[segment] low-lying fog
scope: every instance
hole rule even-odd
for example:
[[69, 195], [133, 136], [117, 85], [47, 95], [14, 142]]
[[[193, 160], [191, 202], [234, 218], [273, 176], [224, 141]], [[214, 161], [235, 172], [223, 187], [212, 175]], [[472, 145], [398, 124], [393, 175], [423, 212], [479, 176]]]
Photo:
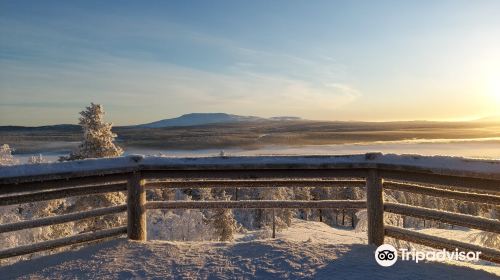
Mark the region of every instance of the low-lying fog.
[[[327, 145], [293, 146], [268, 146], [263, 148], [250, 150], [238, 149], [232, 148], [224, 150], [225, 155], [231, 156], [268, 155], [320, 155], [357, 154], [371, 152], [393, 153], [400, 154], [439, 155], [492, 159], [500, 159], [500, 138], [478, 138], [476, 139], [429, 139], [394, 141], [383, 141], [349, 144]], [[221, 149], [189, 150], [167, 150], [136, 148], [128, 148], [124, 154], [134, 154], [157, 155], [181, 157], [212, 156], [216, 156], [220, 154]], [[57, 160], [59, 156], [67, 154], [67, 152], [52, 152], [41, 152], [41, 154], [46, 160], [53, 161]], [[17, 154], [16, 157], [22, 163], [26, 162], [29, 157], [36, 154]]]

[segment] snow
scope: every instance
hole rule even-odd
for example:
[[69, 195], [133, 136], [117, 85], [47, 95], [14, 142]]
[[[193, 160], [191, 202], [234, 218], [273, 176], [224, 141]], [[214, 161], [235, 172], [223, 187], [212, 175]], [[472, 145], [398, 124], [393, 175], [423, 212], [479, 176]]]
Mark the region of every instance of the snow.
[[5, 178], [29, 176], [47, 175], [56, 174], [62, 174], [76, 172], [82, 173], [86, 172], [91, 173], [101, 171], [119, 169], [128, 168], [132, 169], [137, 168], [137, 162], [133, 161], [133, 157], [119, 157], [115, 158], [89, 159], [73, 161], [49, 163], [31, 164], [16, 165], [3, 167], [0, 167], [0, 179]]
[[439, 170], [442, 171], [467, 172], [482, 174], [495, 174], [500, 175], [500, 160], [482, 160], [459, 157], [441, 156], [431, 156], [407, 155], [385, 154], [377, 157], [374, 161], [379, 166], [383, 164], [395, 166], [401, 166], [422, 168]]
[[500, 270], [499, 266], [471, 265], [460, 263], [447, 264], [443, 263], [419, 263], [398, 261], [394, 266], [387, 268], [381, 267], [375, 262], [373, 254], [374, 248], [366, 244], [366, 233], [357, 233], [351, 230], [336, 229], [318, 222], [294, 220], [292, 227], [278, 233], [276, 239], [261, 238], [259, 230], [238, 235], [234, 242], [168, 242], [164, 241], [134, 242], [123, 238], [92, 245], [76, 250], [18, 263], [10, 266], [0, 267], [0, 275], [6, 279], [37, 279], [41, 278], [62, 279], [129, 279], [134, 278], [147, 279], [247, 279], [251, 278], [270, 279], [274, 278], [279, 279], [408, 279], [498, 279]]
[[257, 167], [270, 168], [274, 167], [285, 168], [330, 168], [350, 166], [362, 167], [409, 168], [426, 169], [438, 173], [469, 174], [492, 178], [500, 178], [500, 160], [480, 160], [457, 157], [384, 154], [378, 153], [368, 153], [370, 154], [323, 156], [268, 156], [204, 157], [183, 158], [155, 156], [131, 155], [124, 157], [97, 159], [91, 159], [54, 163], [45, 163], [34, 165], [19, 165], [0, 167], [0, 179], [24, 176], [29, 176], [61, 174], [75, 172], [97, 173], [122, 169], [163, 168], [172, 169], [195, 168], [207, 169], [236, 167], [245, 168], [253, 168]]

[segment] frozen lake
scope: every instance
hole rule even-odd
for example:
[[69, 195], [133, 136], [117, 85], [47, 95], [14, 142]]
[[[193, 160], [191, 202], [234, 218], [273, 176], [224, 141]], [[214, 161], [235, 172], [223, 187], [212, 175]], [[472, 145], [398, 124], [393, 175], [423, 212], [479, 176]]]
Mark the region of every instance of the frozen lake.
[[[359, 154], [373, 152], [404, 154], [436, 155], [457, 156], [475, 158], [496, 159], [500, 159], [500, 138], [478, 138], [476, 139], [427, 139], [396, 141], [384, 141], [361, 143], [348, 144], [328, 145], [294, 146], [268, 146], [264, 148], [249, 150], [231, 148], [223, 150], [227, 156], [245, 155], [316, 155]], [[130, 148], [126, 150], [126, 154], [162, 155], [166, 156], [185, 157], [208, 156], [216, 156], [220, 154], [221, 149], [191, 150], [164, 150], [141, 148]], [[62, 152], [42, 152], [43, 157], [48, 160], [53, 161], [57, 160], [59, 156], [67, 154]], [[34, 154], [19, 154], [15, 157], [22, 162], [26, 162], [29, 157]]]

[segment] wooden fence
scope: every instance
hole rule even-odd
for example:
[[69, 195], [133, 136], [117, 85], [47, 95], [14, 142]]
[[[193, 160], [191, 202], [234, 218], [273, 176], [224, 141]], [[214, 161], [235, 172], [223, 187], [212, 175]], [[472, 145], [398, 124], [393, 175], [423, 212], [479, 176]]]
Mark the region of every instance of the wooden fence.
[[[368, 244], [377, 245], [383, 244], [385, 236], [391, 237], [441, 249], [476, 251], [482, 251], [481, 258], [500, 264], [500, 248], [486, 248], [433, 236], [410, 230], [384, 224], [384, 212], [438, 221], [500, 234], [500, 220], [491, 219], [383, 201], [383, 189], [406, 192], [470, 202], [490, 204], [498, 207], [500, 203], [500, 162], [430, 157], [367, 154], [348, 156], [230, 157], [208, 158], [171, 158], [132, 156], [112, 159], [85, 160], [72, 162], [0, 167], [0, 207], [4, 206], [78, 196], [121, 191], [127, 191], [127, 204], [32, 220], [0, 225], [0, 233], [70, 222], [93, 217], [127, 212], [127, 226], [109, 229], [7, 249], [0, 251], [0, 259], [52, 249], [59, 247], [127, 234], [130, 240], [147, 241], [146, 214], [148, 209], [236, 208], [271, 209], [277, 208], [316, 209], [367, 209], [368, 225]], [[146, 190], [153, 188], [258, 188], [292, 187], [361, 187], [366, 188], [367, 200], [327, 200], [311, 201], [251, 200], [227, 201], [146, 201]]]

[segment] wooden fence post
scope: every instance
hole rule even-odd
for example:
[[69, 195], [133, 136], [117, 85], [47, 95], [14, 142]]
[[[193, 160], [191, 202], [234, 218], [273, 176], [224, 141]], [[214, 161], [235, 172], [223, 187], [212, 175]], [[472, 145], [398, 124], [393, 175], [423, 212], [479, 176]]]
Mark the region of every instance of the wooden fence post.
[[276, 217], [275, 208], [273, 208], [272, 211], [273, 218], [272, 223], [272, 237], [273, 239], [276, 238]]
[[384, 213], [383, 206], [383, 192], [382, 187], [383, 183], [382, 180], [378, 174], [378, 171], [374, 169], [369, 169], [366, 180], [367, 198], [367, 207], [368, 229], [368, 243], [374, 245], [379, 246], [384, 243], [384, 221], [383, 217]]
[[127, 187], [128, 191], [127, 200], [127, 232], [128, 238], [133, 240], [144, 241], [147, 239], [146, 216], [146, 208], [145, 206], [146, 202], [145, 181], [141, 179], [140, 172], [136, 171], [129, 178]]

